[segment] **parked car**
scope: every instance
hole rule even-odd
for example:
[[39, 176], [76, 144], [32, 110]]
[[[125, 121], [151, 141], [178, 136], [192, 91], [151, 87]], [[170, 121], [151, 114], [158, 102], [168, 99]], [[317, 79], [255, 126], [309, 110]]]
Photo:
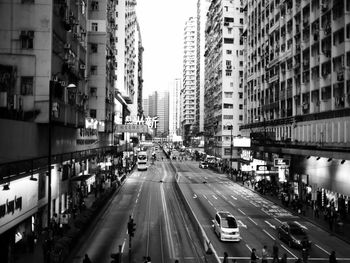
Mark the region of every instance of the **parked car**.
[[217, 212], [213, 221], [214, 221], [214, 231], [217, 235], [221, 241], [235, 241], [239, 242], [241, 239], [239, 228], [236, 219], [230, 212], [224, 211], [221, 211]]
[[199, 168], [207, 169], [208, 167], [208, 163], [204, 161], [201, 161], [199, 164]]
[[277, 228], [278, 234], [278, 238], [283, 241], [287, 243], [289, 247], [299, 248], [300, 249], [305, 248], [309, 248], [311, 245], [311, 243], [305, 230], [305, 229], [295, 222], [290, 221], [288, 222], [284, 222]]

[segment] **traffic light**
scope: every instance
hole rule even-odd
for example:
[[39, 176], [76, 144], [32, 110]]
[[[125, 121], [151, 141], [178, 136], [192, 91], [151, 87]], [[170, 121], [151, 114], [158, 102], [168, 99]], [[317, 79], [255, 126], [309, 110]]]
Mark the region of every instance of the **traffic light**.
[[136, 225], [133, 220], [134, 219], [130, 218], [128, 224], [128, 233], [132, 238], [134, 235], [134, 233], [136, 229]]

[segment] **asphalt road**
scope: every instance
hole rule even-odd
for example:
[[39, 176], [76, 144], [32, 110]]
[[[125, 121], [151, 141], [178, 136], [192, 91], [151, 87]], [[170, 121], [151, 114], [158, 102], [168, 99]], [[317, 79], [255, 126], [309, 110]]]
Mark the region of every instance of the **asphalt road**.
[[[294, 221], [304, 227], [307, 232], [312, 243], [311, 249], [309, 251], [309, 262], [328, 262], [329, 255], [332, 250], [336, 251], [338, 262], [350, 262], [350, 255], [349, 244], [328, 233], [314, 225], [308, 221], [292, 214], [281, 207], [265, 199], [260, 195], [248, 188], [229, 180], [225, 175], [216, 173], [207, 169], [199, 169], [198, 162], [187, 161], [183, 162], [173, 162], [179, 175], [177, 179], [180, 187], [182, 191], [213, 245], [217, 255], [222, 261], [224, 252], [228, 253], [230, 259], [235, 259], [239, 262], [250, 262], [249, 259], [252, 248], [256, 248], [260, 258], [263, 245], [267, 245], [269, 254], [272, 255], [272, 247], [275, 241], [278, 243], [280, 255], [286, 253], [288, 257], [288, 262], [294, 262], [297, 258], [302, 256], [300, 250], [292, 248], [278, 239], [276, 229], [283, 221]], [[230, 212], [235, 216], [239, 223], [242, 240], [237, 243], [219, 241], [213, 230], [213, 219], [216, 212], [222, 210], [226, 210]]]
[[[165, 263], [175, 262], [175, 258], [182, 262], [204, 262], [205, 251], [187, 215], [174, 186], [175, 181], [173, 172], [168, 161], [157, 161], [153, 164], [149, 163], [148, 171], [134, 171], [126, 180], [119, 192], [114, 195], [101, 214], [92, 225], [73, 252], [68, 262], [81, 263], [86, 252], [92, 261], [102, 263], [111, 261], [110, 253], [116, 253], [121, 249], [123, 256], [123, 262], [144, 262], [144, 258], [149, 255], [153, 262]], [[129, 236], [127, 232], [127, 223], [131, 214], [136, 224], [135, 236], [131, 240], [131, 249], [129, 249]]]

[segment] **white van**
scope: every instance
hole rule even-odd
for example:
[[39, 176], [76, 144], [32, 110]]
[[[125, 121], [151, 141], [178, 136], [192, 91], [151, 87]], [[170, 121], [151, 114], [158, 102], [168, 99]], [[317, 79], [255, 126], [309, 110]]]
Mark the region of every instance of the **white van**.
[[234, 241], [239, 242], [241, 239], [239, 228], [237, 222], [235, 218], [232, 214], [227, 211], [220, 211], [216, 213], [214, 220], [214, 230], [215, 232], [218, 236], [221, 241]]

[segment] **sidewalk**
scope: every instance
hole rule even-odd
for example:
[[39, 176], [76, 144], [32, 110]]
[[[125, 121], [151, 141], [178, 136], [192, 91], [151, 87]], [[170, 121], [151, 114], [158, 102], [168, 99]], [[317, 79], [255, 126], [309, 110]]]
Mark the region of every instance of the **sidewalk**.
[[[33, 252], [29, 252], [28, 248], [26, 251], [20, 250], [15, 252], [15, 257], [14, 262], [17, 263], [44, 263], [43, 242], [44, 244], [45, 237], [44, 239], [45, 234], [42, 232], [39, 236], [34, 248]], [[84, 198], [85, 207], [87, 208], [91, 208], [93, 203], [98, 197], [99, 196], [95, 197], [95, 195], [92, 191], [88, 196]], [[73, 227], [75, 220], [72, 216], [68, 221], [68, 225], [71, 229]], [[53, 239], [56, 240], [60, 237], [58, 236]], [[52, 263], [56, 263], [54, 262], [49, 262]], [[117, 188], [118, 190], [118, 185]]]
[[[268, 200], [282, 207], [293, 214], [301, 217], [316, 225], [330, 234], [335, 236], [350, 244], [350, 218], [348, 218], [344, 221], [342, 226], [334, 224], [333, 225], [331, 230], [328, 221], [324, 217], [321, 211], [319, 213], [319, 217], [315, 217], [314, 211], [311, 207], [307, 206], [305, 211], [303, 214], [299, 214], [289, 206], [285, 206], [280, 199], [276, 196], [269, 193], [265, 194], [262, 194], [255, 190], [252, 186], [247, 186], [245, 183], [243, 186], [258, 194]], [[241, 182], [235, 182], [241, 185]]]

